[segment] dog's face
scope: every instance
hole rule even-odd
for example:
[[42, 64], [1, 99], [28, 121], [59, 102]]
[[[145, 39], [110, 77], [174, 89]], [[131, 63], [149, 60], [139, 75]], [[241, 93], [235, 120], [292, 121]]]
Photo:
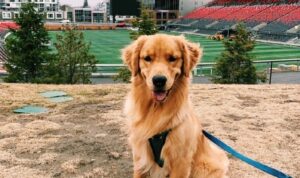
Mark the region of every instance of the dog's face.
[[199, 45], [192, 43], [188, 42], [183, 36], [175, 36], [159, 34], [159, 35], [146, 36], [142, 36], [130, 45], [126, 47], [123, 51], [122, 57], [124, 61], [128, 66], [131, 71], [133, 77], [140, 75], [145, 81], [149, 89], [152, 91], [153, 97], [157, 102], [163, 102], [167, 97], [174, 84], [179, 77], [188, 77], [192, 69], [196, 64], [201, 54], [200, 50]]

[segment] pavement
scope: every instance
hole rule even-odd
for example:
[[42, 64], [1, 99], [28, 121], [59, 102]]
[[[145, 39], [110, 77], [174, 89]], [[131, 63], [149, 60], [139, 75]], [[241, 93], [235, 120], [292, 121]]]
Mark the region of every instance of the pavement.
[[[272, 75], [272, 79], [271, 83], [274, 84], [300, 84], [300, 72], [284, 72], [280, 73], [273, 73]], [[101, 77], [97, 78], [92, 78], [92, 84], [113, 84], [124, 83], [120, 81], [115, 81], [111, 78], [106, 78]], [[211, 84], [210, 78], [205, 76], [196, 76], [198, 77], [193, 77], [193, 83], [200, 84]], [[0, 83], [3, 83], [3, 75], [1, 76], [0, 74]], [[269, 82], [270, 81], [266, 82], [269, 83]]]
[[[280, 73], [273, 73], [272, 75], [272, 79], [271, 83], [274, 84], [300, 84], [300, 72], [284, 72]], [[92, 83], [95, 84], [109, 84], [124, 83], [119, 81], [114, 81], [110, 78], [92, 78]], [[205, 76], [196, 76], [198, 77], [193, 77], [193, 83], [200, 84], [211, 84], [210, 78]], [[269, 82], [270, 81], [266, 82], [269, 83]]]

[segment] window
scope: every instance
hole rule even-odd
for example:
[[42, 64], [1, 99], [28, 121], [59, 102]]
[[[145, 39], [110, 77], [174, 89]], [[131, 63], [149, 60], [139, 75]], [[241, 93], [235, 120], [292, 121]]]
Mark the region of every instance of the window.
[[48, 15], [47, 19], [48, 18], [49, 19], [53, 19], [54, 17], [55, 16], [51, 13], [50, 13], [46, 15]]
[[62, 19], [62, 14], [56, 14], [56, 18], [58, 19]]
[[2, 12], [2, 15], [3, 19], [11, 19], [11, 13], [9, 12]]
[[73, 21], [73, 12], [67, 12], [67, 19], [71, 21]]
[[103, 13], [93, 13], [93, 22], [98, 23], [102, 23], [104, 19], [104, 17]]

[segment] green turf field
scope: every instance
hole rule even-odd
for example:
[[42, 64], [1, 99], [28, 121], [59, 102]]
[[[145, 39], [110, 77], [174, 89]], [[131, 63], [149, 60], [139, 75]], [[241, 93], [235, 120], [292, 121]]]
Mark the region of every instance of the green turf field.
[[[121, 63], [120, 54], [120, 50], [125, 46], [130, 43], [129, 32], [125, 30], [110, 30], [108, 31], [84, 31], [85, 39], [92, 43], [91, 49], [91, 53], [95, 55], [99, 63], [106, 64], [117, 64]], [[262, 43], [257, 43], [254, 51], [252, 52], [255, 56], [255, 60], [268, 60], [281, 59], [300, 58], [300, 47], [293, 47], [281, 45], [268, 44]], [[204, 55], [201, 62], [215, 62], [216, 57], [220, 55], [224, 48], [222, 42], [210, 40], [204, 37], [196, 35], [185, 35], [188, 39], [195, 42], [199, 42], [204, 50]], [[50, 32], [51, 37], [55, 42], [55, 34], [59, 32]]]

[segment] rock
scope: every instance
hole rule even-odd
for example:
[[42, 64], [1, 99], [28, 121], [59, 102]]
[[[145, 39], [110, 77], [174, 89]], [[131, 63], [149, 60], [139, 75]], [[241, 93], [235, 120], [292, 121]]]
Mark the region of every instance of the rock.
[[61, 172], [56, 172], [58, 173], [54, 173], [53, 176], [53, 177], [57, 177], [61, 176]]
[[121, 155], [117, 152], [109, 152], [109, 157], [116, 159], [119, 159]]
[[94, 136], [97, 138], [102, 138], [107, 136], [107, 134], [105, 133], [101, 133]]

